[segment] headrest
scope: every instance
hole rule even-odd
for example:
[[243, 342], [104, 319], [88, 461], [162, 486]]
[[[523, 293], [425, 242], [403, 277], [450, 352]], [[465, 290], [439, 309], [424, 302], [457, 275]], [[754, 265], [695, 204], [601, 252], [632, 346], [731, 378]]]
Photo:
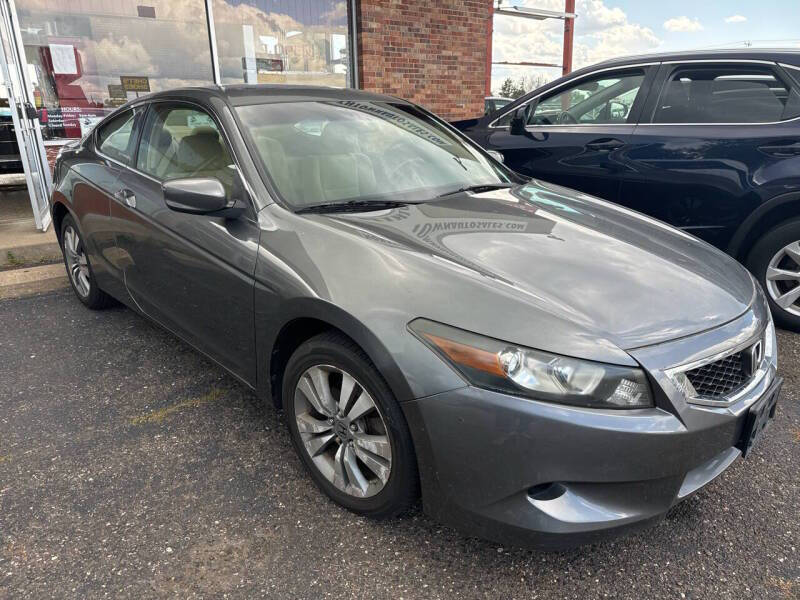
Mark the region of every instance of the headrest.
[[224, 159], [224, 151], [220, 143], [218, 133], [212, 128], [207, 128], [207, 131], [204, 130], [184, 137], [181, 140], [176, 153], [176, 160], [186, 168], [203, 165], [208, 162], [212, 162], [216, 159]]

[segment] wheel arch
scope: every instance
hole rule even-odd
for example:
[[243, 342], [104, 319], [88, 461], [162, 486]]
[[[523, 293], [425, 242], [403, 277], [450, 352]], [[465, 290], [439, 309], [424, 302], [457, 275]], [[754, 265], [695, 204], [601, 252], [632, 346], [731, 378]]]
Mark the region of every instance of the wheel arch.
[[384, 379], [398, 401], [412, 398], [411, 388], [388, 350], [366, 326], [353, 316], [337, 306], [322, 300], [310, 298], [302, 298], [290, 302], [279, 323], [269, 329], [259, 346], [259, 357], [265, 357], [259, 360], [259, 386], [264, 396], [270, 398], [278, 409], [282, 407], [282, 384], [283, 370], [293, 352], [305, 341], [324, 331], [337, 331], [350, 339], [361, 348]]
[[58, 200], [54, 200], [52, 207], [52, 215], [53, 225], [57, 239], [61, 242], [61, 228], [63, 220], [66, 215], [71, 215], [76, 222], [77, 227], [77, 219], [65, 202]]
[[727, 252], [736, 259], [742, 261], [746, 260], [749, 251], [762, 235], [780, 223], [795, 217], [800, 217], [800, 192], [788, 192], [774, 197], [763, 203], [746, 218], [737, 229], [727, 247]]

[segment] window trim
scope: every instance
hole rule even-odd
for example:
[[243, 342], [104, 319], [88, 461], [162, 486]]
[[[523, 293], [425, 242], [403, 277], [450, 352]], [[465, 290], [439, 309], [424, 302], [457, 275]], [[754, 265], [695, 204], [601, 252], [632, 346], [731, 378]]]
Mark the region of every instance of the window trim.
[[[660, 127], [691, 126], [695, 127], [734, 126], [760, 126], [785, 124], [800, 120], [800, 115], [787, 119], [776, 121], [754, 122], [723, 122], [715, 123], [703, 122], [669, 123], [659, 123], [653, 122], [658, 106], [674, 73], [684, 65], [722, 65], [753, 64], [769, 67], [775, 79], [784, 84], [790, 92], [798, 89], [793, 81], [786, 81], [779, 70], [780, 64], [772, 61], [749, 59], [698, 59], [684, 61], [678, 60], [662, 62], [662, 68], [668, 68], [660, 83], [660, 88], [646, 121], [639, 122], [637, 126], [652, 127]], [[791, 67], [793, 68], [800, 69], [800, 67]]]
[[[598, 74], [611, 71], [629, 71], [636, 68], [642, 68], [645, 72], [645, 78], [642, 85], [643, 88], [647, 82], [647, 67], [657, 66], [661, 64], [660, 62], [648, 62], [644, 63], [632, 63], [620, 65], [594, 70], [578, 77], [573, 77], [559, 83], [527, 99], [523, 102], [515, 105], [511, 104], [507, 105], [513, 107], [497, 117], [488, 126], [489, 129], [508, 129], [511, 125], [497, 125], [496, 123], [502, 119], [511, 112], [528, 105], [539, 98], [565, 86], [591, 78]], [[578, 125], [581, 127], [607, 127], [611, 125], [623, 126], [628, 125], [634, 125], [637, 123], [605, 124], [596, 124], [585, 123]], [[525, 127], [533, 127], [575, 127], [575, 124], [538, 125], [530, 124]]]

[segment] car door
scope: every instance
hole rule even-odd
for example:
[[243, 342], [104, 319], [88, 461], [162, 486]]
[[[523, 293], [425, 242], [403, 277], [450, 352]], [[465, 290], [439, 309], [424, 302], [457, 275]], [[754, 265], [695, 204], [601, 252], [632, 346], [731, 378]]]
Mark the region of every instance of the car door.
[[760, 203], [785, 191], [784, 185], [795, 172], [800, 149], [800, 124], [794, 119], [800, 115], [800, 95], [788, 74], [778, 65], [762, 61], [692, 61], [663, 64], [626, 154], [627, 166], [620, 195], [620, 203], [679, 227], [725, 250], [739, 225]]
[[73, 162], [71, 169], [78, 175], [71, 194], [73, 212], [77, 217], [95, 277], [100, 287], [116, 297], [124, 293], [121, 271], [116, 267], [114, 254], [116, 242], [110, 222], [110, 206], [113, 197], [120, 189], [119, 177], [123, 169], [131, 164], [136, 145], [136, 132], [142, 112], [141, 107], [135, 107], [123, 111], [102, 122], [90, 135], [87, 143], [92, 150]]
[[[243, 186], [232, 151], [219, 121], [202, 107], [179, 102], [155, 102], [148, 108], [133, 168], [122, 172], [120, 191], [111, 206], [118, 249], [125, 256], [124, 281], [129, 296], [139, 309], [216, 360], [249, 383], [255, 382], [255, 360], [253, 290], [259, 231], [252, 206]], [[161, 185], [170, 179], [217, 178], [223, 185], [229, 198], [246, 201], [250, 208], [245, 214], [234, 219], [208, 214], [188, 214], [167, 208]]]
[[622, 172], [627, 168], [624, 158], [652, 72], [652, 66], [638, 66], [603, 71], [575, 79], [539, 96], [534, 96], [525, 103], [527, 114], [524, 133], [515, 134], [510, 126], [513, 110], [490, 125], [485, 144], [487, 149], [501, 151], [507, 166], [520, 173], [570, 187], [614, 202], [618, 197]]

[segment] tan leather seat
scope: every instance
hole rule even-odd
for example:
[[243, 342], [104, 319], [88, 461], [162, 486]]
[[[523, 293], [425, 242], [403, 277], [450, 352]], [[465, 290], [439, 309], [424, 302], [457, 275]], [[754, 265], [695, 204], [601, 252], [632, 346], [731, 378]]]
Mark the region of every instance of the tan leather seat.
[[215, 129], [208, 127], [196, 129], [192, 134], [182, 138], [178, 144], [175, 154], [164, 176], [170, 178], [185, 177], [219, 176], [231, 162], [228, 153], [220, 141], [219, 134]]
[[293, 184], [288, 161], [285, 150], [279, 141], [271, 137], [263, 135], [255, 135], [254, 139], [258, 152], [263, 158], [270, 176], [277, 187], [279, 193], [283, 196], [289, 196], [289, 201], [294, 201], [295, 189]]
[[360, 151], [358, 140], [346, 122], [335, 121], [326, 124], [320, 137], [320, 152], [312, 155], [289, 159], [288, 164], [291, 177], [299, 203], [306, 204], [322, 203], [375, 194], [377, 187], [372, 163], [369, 157]]

